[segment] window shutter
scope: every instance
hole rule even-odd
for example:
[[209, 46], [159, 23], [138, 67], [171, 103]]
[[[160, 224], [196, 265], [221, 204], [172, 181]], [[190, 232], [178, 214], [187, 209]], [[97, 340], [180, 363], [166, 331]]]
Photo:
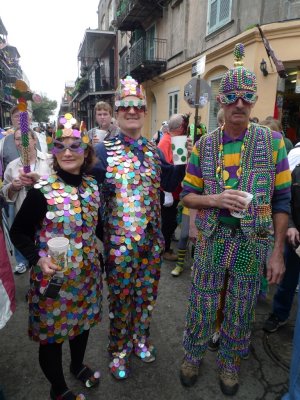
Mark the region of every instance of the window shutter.
[[230, 18], [230, 6], [231, 0], [220, 0], [220, 4], [219, 19], [219, 23], [227, 23]]
[[213, 0], [215, 1], [211, 1], [210, 10], [210, 16], [209, 25], [209, 29], [213, 29], [217, 23], [217, 14], [218, 0]]

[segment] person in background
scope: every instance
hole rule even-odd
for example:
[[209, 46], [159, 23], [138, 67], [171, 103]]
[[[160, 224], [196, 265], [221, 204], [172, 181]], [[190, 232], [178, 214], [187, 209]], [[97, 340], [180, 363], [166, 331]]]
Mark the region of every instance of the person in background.
[[160, 186], [169, 191], [173, 191], [182, 180], [185, 172], [185, 165], [175, 166], [167, 163], [163, 155], [153, 142], [148, 141], [141, 133], [146, 113], [146, 97], [142, 86], [129, 75], [125, 79], [121, 79], [115, 97], [115, 111], [120, 131], [116, 137], [98, 144], [95, 149], [98, 160], [93, 172], [101, 188], [101, 202], [103, 206], [103, 240], [106, 276], [109, 293], [109, 314], [110, 322], [108, 350], [111, 358], [109, 368], [114, 379], [122, 380], [128, 378], [130, 371], [130, 357], [132, 353], [142, 362], [147, 363], [154, 362], [156, 358], [156, 349], [150, 340], [150, 327], [153, 310], [156, 303], [161, 267], [161, 256], [165, 245], [161, 229], [160, 198]]
[[[269, 230], [273, 219], [274, 233], [274, 247], [268, 261], [267, 277], [270, 283], [279, 283], [284, 273], [283, 249], [290, 208], [290, 194], [291, 176], [282, 134], [249, 122], [250, 114], [257, 100], [257, 83], [255, 74], [243, 67], [244, 46], [240, 43], [235, 46], [235, 67], [226, 72], [221, 80], [217, 99], [224, 111], [225, 125], [213, 132], [203, 136], [194, 148], [188, 163], [186, 175], [183, 182], [182, 200], [184, 205], [197, 210], [196, 225], [201, 234], [196, 244], [189, 301], [183, 343], [185, 354], [180, 371], [181, 383], [185, 386], [195, 385], [198, 377], [200, 364], [207, 349], [214, 327], [217, 311], [220, 305], [220, 294], [227, 278], [227, 288], [225, 297], [224, 318], [220, 331], [220, 344], [217, 356], [220, 388], [223, 394], [233, 396], [238, 392], [240, 360], [248, 352], [251, 333], [251, 326], [255, 313], [255, 307], [260, 288], [261, 277], [270, 246]], [[253, 197], [250, 203], [245, 202], [247, 194], [252, 193]]]
[[[165, 242], [165, 250], [163, 256], [164, 259], [168, 261], [175, 261], [178, 259], [178, 255], [173, 253], [171, 246], [172, 237], [177, 227], [177, 208], [179, 201], [179, 195], [181, 191], [181, 181], [174, 192], [170, 193], [165, 190], [161, 190], [161, 201], [160, 199], [161, 207], [162, 231]], [[172, 137], [182, 135], [187, 135], [189, 116], [188, 114], [173, 114], [168, 121], [168, 132], [166, 132], [160, 141], [158, 147], [163, 154], [167, 162], [173, 164], [173, 155], [171, 139]]]
[[[300, 259], [295, 250], [300, 243], [300, 227], [295, 216], [291, 215], [290, 214], [285, 246], [285, 254], [284, 252], [286, 270], [282, 280], [278, 286], [273, 298], [272, 311], [264, 323], [263, 330], [269, 333], [274, 333], [281, 327], [285, 325], [288, 321], [299, 279], [300, 267]], [[299, 147], [295, 146], [288, 154], [288, 159], [291, 172], [293, 172], [295, 168], [300, 162], [300, 143]], [[293, 200], [293, 189], [292, 191], [292, 202]]]
[[[0, 294], [1, 292], [0, 301], [0, 335], [1, 333], [1, 329], [4, 328], [7, 323], [15, 311], [16, 307], [15, 294], [15, 286], [14, 279], [10, 262], [6, 247], [6, 245], [3, 232], [0, 223], [0, 258], [1, 262], [0, 273]], [[0, 385], [0, 400], [5, 400], [4, 391]]]
[[[21, 156], [8, 164], [4, 174], [3, 186], [2, 187], [0, 193], [8, 204], [14, 204], [14, 215], [16, 215], [20, 208], [27, 194], [27, 190], [21, 182], [19, 178], [20, 170], [23, 170], [23, 161]], [[52, 170], [51, 165], [53, 160], [45, 154], [36, 149], [37, 140], [35, 132], [30, 129], [29, 132], [29, 154], [31, 171], [39, 175], [50, 174]], [[14, 254], [17, 264], [14, 271], [18, 274], [25, 273], [28, 267], [28, 262], [16, 248]], [[14, 135], [15, 144], [20, 154], [22, 154], [21, 147], [21, 130], [16, 127]]]
[[161, 127], [153, 136], [152, 141], [157, 145], [158, 145], [161, 139], [166, 132], [168, 132], [168, 121], [163, 121]]
[[42, 152], [45, 154], [49, 153], [48, 152], [48, 149], [46, 135], [45, 131], [41, 129], [42, 128], [38, 126], [34, 128], [33, 129], [38, 139], [40, 145], [41, 151]]
[[[109, 139], [113, 137], [117, 134], [117, 123], [113, 121], [112, 114], [112, 108], [110, 104], [101, 100], [100, 102], [97, 102], [94, 108], [94, 114], [97, 126], [88, 131], [88, 134], [94, 146], [95, 145], [104, 140]], [[103, 135], [101, 134], [103, 130]]]
[[267, 117], [266, 119], [260, 122], [260, 126], [261, 125], [269, 127], [272, 131], [276, 131], [281, 133], [283, 137], [285, 145], [287, 152], [288, 155], [290, 151], [294, 147], [292, 142], [286, 137], [282, 129], [282, 126], [279, 120], [277, 120], [271, 117]]
[[[78, 130], [75, 119], [69, 113], [67, 118], [61, 118], [59, 128], [52, 139], [48, 141], [50, 150], [53, 155], [53, 174], [41, 178], [28, 193], [15, 219], [10, 231], [11, 239], [20, 252], [27, 258], [32, 266], [30, 273], [30, 288], [28, 293], [29, 313], [29, 337], [39, 343], [39, 364], [50, 385], [50, 400], [85, 400], [83, 394], [76, 396], [68, 386], [65, 380], [62, 363], [62, 346], [65, 341], [69, 342], [71, 357], [70, 371], [87, 389], [99, 384], [100, 373], [84, 364], [84, 357], [90, 330], [101, 318], [102, 279], [95, 234], [99, 203], [99, 192], [97, 183], [93, 177], [88, 174], [94, 162], [94, 149], [89, 144], [89, 138]], [[59, 266], [48, 255], [47, 242], [52, 238], [63, 236], [69, 240], [68, 261]], [[36, 180], [35, 174], [32, 172], [23, 174], [29, 183]]]

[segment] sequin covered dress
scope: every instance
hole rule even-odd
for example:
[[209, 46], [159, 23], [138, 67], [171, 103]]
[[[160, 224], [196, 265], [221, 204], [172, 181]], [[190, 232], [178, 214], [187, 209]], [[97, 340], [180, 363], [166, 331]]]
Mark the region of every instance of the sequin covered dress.
[[[43, 343], [61, 342], [68, 338], [75, 337], [99, 322], [101, 317], [102, 280], [95, 235], [96, 224], [99, 205], [99, 193], [97, 184], [93, 177], [73, 175], [60, 171], [60, 175], [52, 175], [37, 182], [34, 189], [30, 190], [14, 222], [11, 233], [14, 242], [29, 260], [34, 265], [31, 270], [31, 283], [28, 295], [29, 307], [29, 336], [34, 340]], [[57, 298], [53, 299], [46, 297], [42, 294], [50, 277], [42, 274], [40, 267], [35, 264], [40, 257], [47, 254], [47, 242], [51, 237], [64, 236], [70, 240], [70, 246], [68, 254], [68, 268], [64, 273], [64, 282]], [[33, 209], [38, 213], [35, 217], [31, 213]], [[32, 218], [28, 218], [30, 212]], [[35, 234], [35, 243], [33, 240]]]

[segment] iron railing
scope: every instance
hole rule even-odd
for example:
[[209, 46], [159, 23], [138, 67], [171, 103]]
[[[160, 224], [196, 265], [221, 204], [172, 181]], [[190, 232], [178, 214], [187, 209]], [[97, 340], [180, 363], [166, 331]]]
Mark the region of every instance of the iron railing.
[[166, 46], [167, 42], [166, 39], [161, 39], [155, 38], [151, 40], [149, 39], [141, 38], [133, 44], [130, 50], [130, 69], [131, 71], [135, 69], [143, 64], [166, 62]]

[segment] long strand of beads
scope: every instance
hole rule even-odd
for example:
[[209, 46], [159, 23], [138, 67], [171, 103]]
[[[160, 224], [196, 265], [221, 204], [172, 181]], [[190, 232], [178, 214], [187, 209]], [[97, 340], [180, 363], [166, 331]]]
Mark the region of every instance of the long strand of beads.
[[22, 157], [23, 165], [24, 165], [23, 169], [25, 173], [30, 172], [30, 166], [29, 145], [29, 133], [28, 115], [27, 111], [23, 112], [20, 112], [20, 123], [21, 137], [22, 145], [21, 149], [22, 153]]

